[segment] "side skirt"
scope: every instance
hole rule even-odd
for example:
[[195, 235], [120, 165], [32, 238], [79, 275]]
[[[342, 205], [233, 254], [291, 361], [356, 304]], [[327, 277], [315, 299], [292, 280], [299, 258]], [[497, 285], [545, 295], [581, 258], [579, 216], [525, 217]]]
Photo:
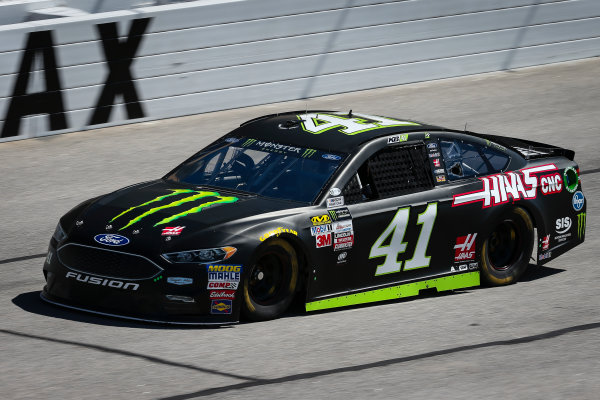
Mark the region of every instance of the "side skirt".
[[461, 274], [446, 276], [433, 279], [410, 283], [379, 289], [347, 295], [306, 303], [306, 311], [313, 311], [367, 303], [408, 297], [417, 296], [420, 290], [436, 288], [438, 292], [464, 288], [478, 286], [480, 285], [480, 273], [478, 271]]

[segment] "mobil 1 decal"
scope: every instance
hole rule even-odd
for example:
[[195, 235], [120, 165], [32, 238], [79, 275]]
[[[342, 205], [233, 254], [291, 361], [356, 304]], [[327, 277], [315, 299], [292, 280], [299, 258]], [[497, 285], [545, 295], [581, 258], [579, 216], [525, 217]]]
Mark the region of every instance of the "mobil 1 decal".
[[[60, 74], [66, 73], [64, 69], [59, 72], [58, 68], [59, 62], [53, 37], [53, 31], [48, 30], [28, 33], [6, 114], [0, 117], [5, 122], [0, 132], [0, 138], [18, 136], [22, 118], [32, 115], [48, 114], [50, 131], [68, 129], [69, 125], [65, 111], [64, 93]], [[132, 20], [127, 37], [119, 38], [116, 22], [105, 23], [96, 25], [108, 71], [99, 96], [89, 118], [89, 126], [108, 122], [116, 96], [121, 96], [126, 106], [128, 119], [141, 118], [145, 116], [141, 106], [130, 68], [151, 19], [150, 17]], [[37, 92], [27, 92], [35, 65], [39, 65], [44, 79], [44, 90]]]
[[416, 227], [408, 226], [412, 207], [406, 207], [398, 209], [391, 221], [371, 246], [369, 255], [369, 259], [375, 259], [377, 264], [375, 276], [429, 267], [431, 258], [429, 244], [436, 220], [438, 207], [437, 202], [428, 204], [424, 211], [418, 214], [416, 225], [421, 226], [416, 238], [412, 238], [413, 243], [409, 243], [406, 237], [407, 230], [412, 230]]

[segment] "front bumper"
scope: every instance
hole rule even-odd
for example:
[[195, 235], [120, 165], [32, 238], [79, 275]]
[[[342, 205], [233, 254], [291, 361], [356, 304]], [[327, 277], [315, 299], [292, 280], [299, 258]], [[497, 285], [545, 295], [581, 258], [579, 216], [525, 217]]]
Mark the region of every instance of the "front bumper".
[[[110, 276], [104, 275], [97, 271], [93, 273], [80, 268], [66, 265], [58, 254], [56, 244], [51, 242], [43, 269], [47, 281], [41, 295], [42, 299], [50, 303], [74, 309], [103, 315], [140, 321], [154, 322], [171, 324], [220, 325], [235, 323], [239, 321], [240, 288], [235, 291], [233, 299], [213, 299], [207, 289], [208, 282], [206, 265], [174, 264], [170, 265], [161, 264], [162, 269], [152, 276], [137, 279], [125, 278], [112, 271]], [[64, 244], [60, 244], [59, 249], [63, 248]], [[180, 278], [174, 280], [168, 278]]]

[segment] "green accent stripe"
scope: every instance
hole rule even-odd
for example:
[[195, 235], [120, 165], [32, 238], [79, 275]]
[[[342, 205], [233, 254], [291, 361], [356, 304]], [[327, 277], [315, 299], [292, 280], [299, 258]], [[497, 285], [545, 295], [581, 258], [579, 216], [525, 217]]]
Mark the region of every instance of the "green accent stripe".
[[186, 189], [168, 189], [174, 192], [169, 194], [157, 197], [149, 201], [144, 203], [137, 206], [131, 207], [128, 209], [124, 211], [109, 221], [112, 222], [121, 216], [137, 208], [142, 207], [155, 202], [158, 202], [168, 197], [175, 196], [184, 193], [192, 193], [197, 191]]
[[164, 224], [168, 223], [179, 218], [184, 217], [192, 213], [197, 213], [201, 211], [205, 208], [209, 207], [216, 204], [227, 203], [233, 203], [239, 200], [237, 197], [226, 197], [218, 196], [218, 200], [213, 201], [205, 203], [193, 208], [183, 212], [174, 215], [170, 217], [165, 218], [154, 225], [154, 227]]
[[387, 288], [379, 289], [317, 301], [306, 303], [306, 311], [312, 311], [354, 305], [387, 300], [414, 296], [418, 295], [420, 290], [431, 288], [436, 288], [438, 292], [470, 287], [476, 286], [480, 286], [480, 276], [479, 271], [442, 277], [418, 282], [404, 284]]

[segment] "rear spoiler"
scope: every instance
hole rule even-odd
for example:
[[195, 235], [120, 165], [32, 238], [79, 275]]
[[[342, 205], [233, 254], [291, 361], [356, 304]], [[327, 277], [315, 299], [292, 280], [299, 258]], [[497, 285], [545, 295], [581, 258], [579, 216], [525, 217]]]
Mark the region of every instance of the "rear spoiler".
[[471, 132], [465, 132], [465, 133], [488, 140], [509, 148], [521, 154], [524, 158], [529, 159], [547, 158], [551, 157], [562, 156], [567, 158], [572, 161], [574, 160], [575, 152], [572, 150], [566, 149], [551, 145], [533, 141], [508, 137], [483, 134]]

